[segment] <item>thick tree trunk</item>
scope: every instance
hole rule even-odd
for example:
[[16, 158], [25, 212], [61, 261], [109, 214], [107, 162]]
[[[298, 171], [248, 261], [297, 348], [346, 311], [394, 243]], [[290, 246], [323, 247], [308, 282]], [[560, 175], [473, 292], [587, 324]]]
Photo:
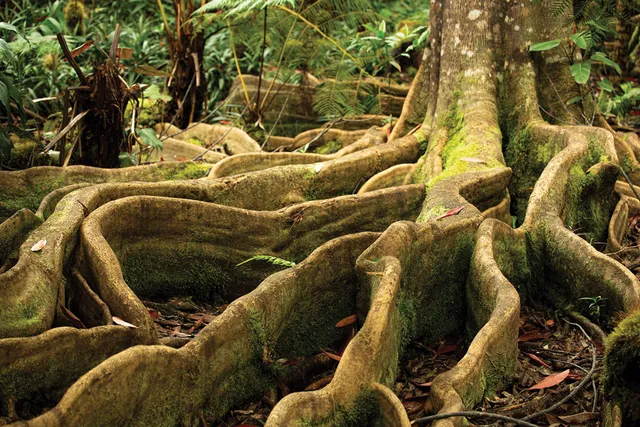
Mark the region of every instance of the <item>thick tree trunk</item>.
[[[623, 265], [592, 247], [587, 240], [602, 241], [625, 223], [630, 204], [621, 187], [615, 187], [621, 154], [635, 167], [637, 146], [602, 129], [583, 125], [594, 117], [589, 104], [566, 106], [580, 89], [569, 75], [568, 59], [551, 51], [530, 55], [527, 44], [567, 36], [566, 16], [554, 16], [546, 1], [451, 0], [431, 3], [431, 40], [398, 124], [385, 144], [386, 129], [373, 129], [333, 155], [253, 152], [221, 160], [204, 181], [94, 185], [49, 200], [36, 219], [24, 211], [0, 226], [19, 258], [0, 278], [0, 385], [0, 395], [11, 414], [12, 403], [44, 391], [71, 385], [55, 408], [27, 422], [30, 426], [90, 425], [195, 424], [204, 413], [212, 419], [263, 393], [282, 379], [282, 361], [309, 356], [346, 338], [334, 324], [356, 312], [359, 330], [345, 349], [331, 382], [320, 390], [289, 394], [275, 405], [265, 425], [410, 425], [403, 406], [389, 387], [394, 383], [401, 354], [410, 340], [430, 342], [452, 336], [469, 337], [466, 354], [455, 367], [432, 381], [429, 407], [442, 414], [473, 408], [483, 397], [499, 391], [510, 381], [516, 369], [520, 300], [525, 299], [559, 308], [595, 294], [605, 298], [607, 313], [630, 313], [640, 302], [640, 282]], [[191, 342], [178, 350], [159, 344], [151, 318], [138, 296], [152, 289], [183, 291], [236, 300]], [[630, 424], [637, 418], [637, 381], [624, 379], [637, 363], [637, 313], [608, 341], [607, 392], [610, 414], [621, 413]], [[270, 255], [298, 262], [292, 268], [273, 274], [273, 268], [242, 269], [234, 266], [255, 255]], [[72, 308], [89, 329], [53, 328], [66, 322], [57, 310], [59, 302]], [[112, 324], [111, 314], [139, 326], [135, 330]], [[462, 417], [450, 417], [432, 425], [463, 426]], [[50, 244], [38, 253], [29, 248], [45, 237]], [[511, 229], [512, 212], [520, 227]], [[579, 227], [586, 240], [572, 232]]]

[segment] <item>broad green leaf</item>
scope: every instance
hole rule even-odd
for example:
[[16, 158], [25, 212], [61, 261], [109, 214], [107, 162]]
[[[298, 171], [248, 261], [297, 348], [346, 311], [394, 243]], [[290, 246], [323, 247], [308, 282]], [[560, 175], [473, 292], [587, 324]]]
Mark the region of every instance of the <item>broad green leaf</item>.
[[585, 61], [576, 63], [570, 66], [570, 70], [571, 74], [576, 82], [580, 84], [584, 84], [588, 82], [590, 76], [591, 68], [591, 63], [590, 59]]
[[574, 33], [570, 38], [576, 45], [577, 46], [582, 49], [586, 49], [587, 47], [587, 41], [584, 36], [584, 32]]
[[608, 92], [613, 92], [614, 90], [613, 84], [607, 79], [605, 79], [598, 82], [598, 86], [602, 89]]
[[608, 58], [604, 52], [595, 52], [591, 57], [592, 60], [599, 61], [606, 65], [613, 67], [617, 72], [619, 74], [621, 74], [621, 70], [618, 64]]
[[157, 138], [154, 130], [150, 128], [146, 128], [141, 130], [137, 132], [139, 137], [142, 139], [143, 143], [147, 145], [152, 147], [152, 148], [161, 150], [163, 147], [163, 142]]
[[584, 98], [581, 96], [577, 96], [570, 99], [566, 102], [567, 105], [571, 105], [576, 103], [582, 100]]
[[4, 82], [0, 81], [0, 103], [5, 106], [5, 110], [8, 114], [10, 111], [10, 98], [9, 91], [7, 86]]
[[402, 71], [401, 68], [400, 64], [395, 61], [396, 60], [392, 60], [390, 61], [390, 65], [391, 65], [395, 68], [400, 72]]
[[6, 22], [0, 22], [0, 29], [1, 29], [18, 33], [19, 31], [15, 26]]
[[136, 160], [134, 155], [126, 152], [121, 152], [119, 155], [120, 167], [125, 167], [136, 166], [137, 164]]
[[12, 145], [10, 140], [4, 128], [0, 127], [0, 165], [3, 159], [9, 160], [11, 153]]
[[556, 47], [560, 44], [560, 40], [553, 40], [551, 41], [550, 41], [534, 43], [530, 46], [529, 51], [545, 51]]

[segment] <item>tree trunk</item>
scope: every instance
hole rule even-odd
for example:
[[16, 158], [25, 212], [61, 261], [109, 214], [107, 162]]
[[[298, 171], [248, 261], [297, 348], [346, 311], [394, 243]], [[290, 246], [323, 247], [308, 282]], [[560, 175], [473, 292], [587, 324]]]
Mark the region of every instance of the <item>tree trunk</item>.
[[[617, 183], [619, 163], [625, 163], [637, 181], [637, 146], [597, 127], [584, 125], [594, 120], [592, 101], [567, 106], [566, 102], [582, 91], [569, 74], [569, 59], [553, 51], [529, 54], [528, 43], [568, 37], [567, 16], [554, 16], [547, 1], [452, 0], [431, 3], [431, 39], [399, 121], [385, 144], [386, 129], [375, 129], [331, 157], [297, 153], [248, 153], [222, 160], [204, 181], [146, 184], [110, 184], [77, 190], [58, 202], [55, 214], [27, 236], [17, 264], [0, 276], [0, 290], [10, 292], [0, 300], [0, 337], [22, 337], [0, 339], [0, 391], [7, 405], [36, 393], [72, 384], [55, 408], [30, 421], [28, 425], [195, 424], [205, 415], [216, 419], [248, 399], [258, 399], [282, 379], [282, 361], [309, 356], [345, 339], [345, 332], [334, 325], [356, 312], [360, 329], [345, 348], [332, 381], [321, 390], [289, 394], [275, 405], [265, 425], [409, 425], [407, 414], [392, 389], [403, 350], [412, 339], [430, 343], [449, 337], [469, 337], [466, 355], [455, 367], [432, 381], [429, 407], [442, 414], [473, 408], [483, 397], [503, 389], [515, 374], [521, 298], [560, 309], [585, 297], [605, 297], [604, 313], [630, 313], [640, 303], [640, 282], [621, 264], [588, 244], [604, 240], [625, 223], [629, 200]], [[137, 296], [151, 290], [209, 294], [234, 302], [189, 344], [177, 350], [159, 344], [149, 313]], [[621, 413], [629, 424], [637, 421], [637, 380], [625, 381], [625, 374], [638, 368], [637, 313], [608, 341], [607, 396], [612, 401], [608, 413]], [[236, 266], [256, 254], [296, 261], [297, 265], [272, 275], [273, 268]], [[89, 329], [51, 328], [65, 322], [55, 308], [64, 301]], [[4, 231], [15, 237], [32, 225], [26, 220]], [[139, 327], [135, 330], [110, 324], [113, 314]], [[434, 422], [438, 426], [464, 426], [460, 416]], [[50, 242], [40, 253], [28, 249], [44, 237]], [[511, 228], [513, 213], [519, 228]]]

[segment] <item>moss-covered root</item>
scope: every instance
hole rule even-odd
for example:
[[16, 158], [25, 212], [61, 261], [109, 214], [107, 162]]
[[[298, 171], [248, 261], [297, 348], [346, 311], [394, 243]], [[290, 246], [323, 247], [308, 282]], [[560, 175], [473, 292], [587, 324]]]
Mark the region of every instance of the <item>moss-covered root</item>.
[[622, 408], [623, 425], [637, 425], [640, 421], [640, 311], [636, 311], [620, 323], [612, 334], [607, 338], [604, 363], [605, 367], [604, 378], [604, 387], [605, 397], [614, 405], [618, 405]]
[[[488, 220], [483, 222], [476, 234], [476, 244], [471, 261], [469, 277], [466, 290], [467, 310], [467, 331], [473, 339], [463, 359], [451, 370], [439, 376], [434, 380], [431, 388], [430, 399], [434, 409], [440, 413], [454, 412], [471, 408], [481, 400], [484, 395], [492, 396], [507, 385], [515, 372], [517, 360], [517, 342], [519, 323], [520, 301], [518, 293], [501, 271], [501, 267], [497, 260], [508, 260], [511, 267], [519, 262], [526, 264], [526, 259], [512, 258], [512, 252], [518, 245], [509, 246], [511, 242], [520, 240], [520, 246], [524, 243], [523, 235], [512, 231], [508, 226], [501, 222], [493, 220]], [[435, 422], [438, 427], [464, 425], [462, 418], [451, 418]]]
[[355, 311], [357, 283], [353, 266], [359, 254], [379, 236], [373, 233], [354, 234], [330, 241], [293, 268], [269, 276], [257, 289], [230, 304], [224, 313], [203, 329], [193, 341], [179, 350], [158, 346], [137, 346], [111, 357], [78, 380], [68, 391], [55, 408], [24, 424], [30, 426], [90, 425], [95, 426], [130, 425], [187, 425], [199, 419], [203, 411], [213, 417], [219, 417], [243, 401], [261, 396], [267, 388], [274, 384], [282, 367], [278, 359], [308, 356], [345, 339], [345, 332], [335, 327], [336, 322]]
[[0, 171], [0, 222], [7, 218], [20, 209], [27, 208], [35, 212], [43, 199], [54, 190], [74, 184], [83, 183], [126, 182], [137, 181], [150, 182], [171, 180], [203, 178], [212, 166], [193, 163], [166, 162], [157, 164], [118, 169], [103, 169], [84, 166], [73, 166], [64, 168], [56, 167], [36, 167], [14, 172]]
[[631, 197], [622, 194], [611, 217], [608, 228], [607, 244], [605, 252], [615, 259], [620, 260], [628, 256], [632, 257], [636, 257], [640, 256], [640, 248], [634, 247], [627, 247], [623, 246], [623, 241], [629, 230], [629, 219], [640, 213], [640, 201], [635, 196]]
[[635, 277], [623, 266], [595, 249], [590, 244], [569, 229], [580, 228], [582, 233], [591, 240], [602, 241], [607, 230], [610, 215], [615, 205], [614, 184], [617, 177], [617, 167], [605, 161], [616, 156], [611, 145], [605, 140], [597, 139], [590, 141], [578, 127], [557, 128], [546, 126], [545, 130], [565, 140], [564, 147], [549, 163], [538, 180], [532, 193], [523, 227], [527, 231], [530, 243], [545, 271], [545, 280], [561, 286], [546, 287], [545, 295], [556, 304], [560, 301], [571, 304], [581, 297], [604, 296], [607, 300], [609, 314], [619, 311], [628, 311], [640, 303], [640, 285]]
[[401, 164], [392, 167], [373, 176], [362, 186], [358, 192], [360, 194], [384, 188], [388, 188], [402, 185], [405, 181], [408, 175], [412, 174], [415, 168], [415, 164]]
[[241, 129], [229, 126], [221, 125], [215, 125], [200, 123], [190, 126], [186, 129], [182, 130], [174, 126], [167, 123], [159, 123], [154, 126], [156, 134], [184, 141], [195, 139], [203, 142], [206, 147], [216, 144], [224, 147], [226, 154], [231, 155], [253, 152], [258, 152], [262, 151], [260, 146], [254, 139]]
[[0, 224], [0, 274], [8, 270], [18, 260], [18, 250], [31, 231], [41, 224], [41, 220], [31, 211], [27, 209], [21, 209], [8, 219]]
[[[367, 131], [366, 129], [356, 130], [352, 131], [334, 128], [328, 130], [321, 128], [308, 130], [299, 134], [295, 138], [278, 136], [272, 136], [267, 142], [265, 148], [269, 151], [280, 149], [287, 151], [292, 151], [310, 144], [307, 151], [313, 151], [320, 152], [330, 148], [344, 148], [360, 139]], [[385, 118], [378, 117], [372, 121], [371, 119], [361, 122], [362, 126], [366, 126], [379, 125]]]
[[[414, 162], [420, 155], [419, 144], [415, 137], [409, 136], [389, 143], [374, 146], [324, 162], [307, 165], [296, 165], [280, 166], [223, 179], [238, 197], [227, 203], [250, 208], [265, 209], [276, 209], [283, 206], [304, 201], [328, 198], [344, 194], [353, 194], [369, 178], [379, 172], [400, 163]], [[259, 202], [259, 206], [252, 202]]]
[[370, 147], [381, 144], [385, 141], [385, 137], [383, 133], [375, 129], [372, 129], [367, 132], [357, 141], [333, 154], [297, 153], [249, 153], [241, 154], [227, 158], [214, 166], [209, 174], [209, 178], [216, 178], [254, 171], [267, 169], [276, 166], [300, 164], [308, 164], [329, 161], [354, 152]]
[[[358, 313], [361, 319], [366, 318], [362, 328], [346, 348], [333, 379], [329, 385], [319, 391], [290, 394], [278, 403], [272, 412], [266, 426], [295, 426], [300, 424], [341, 426], [354, 425], [379, 425], [380, 415], [374, 401], [367, 395], [376, 382], [389, 383], [394, 380], [398, 361], [402, 324], [399, 310], [401, 267], [399, 260], [392, 257], [385, 257], [375, 265], [377, 275], [371, 274], [365, 276], [370, 294], [357, 297], [370, 301], [370, 305], [363, 311], [364, 307], [360, 306]], [[393, 419], [401, 418], [403, 426], [408, 426], [408, 420], [396, 412], [391, 412], [396, 414]], [[385, 409], [390, 405], [398, 407], [391, 402]]]
[[69, 386], [82, 375], [109, 357], [134, 345], [149, 343], [148, 338], [138, 331], [121, 326], [102, 326], [88, 329], [78, 329], [67, 327], [54, 328], [38, 336], [23, 338], [0, 339], [0, 402], [5, 403], [10, 399], [16, 401], [33, 398], [54, 391], [60, 391]]
[[214, 164], [228, 157], [228, 155], [220, 151], [210, 150], [205, 152], [204, 143], [200, 144], [198, 140], [193, 139], [186, 141], [174, 138], [163, 139], [162, 151], [155, 150], [151, 153], [142, 155], [142, 161], [147, 162], [174, 161], [184, 161], [193, 159], [201, 156], [201, 160], [210, 164]]

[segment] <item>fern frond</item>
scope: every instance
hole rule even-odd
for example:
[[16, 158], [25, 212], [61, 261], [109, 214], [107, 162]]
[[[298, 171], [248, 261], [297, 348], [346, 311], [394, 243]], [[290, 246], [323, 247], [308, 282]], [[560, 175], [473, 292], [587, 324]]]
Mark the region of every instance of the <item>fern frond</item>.
[[256, 255], [236, 265], [236, 267], [254, 261], [265, 261], [278, 266], [283, 266], [288, 268], [292, 267], [296, 265], [296, 263], [291, 261], [280, 258], [274, 256], [260, 255]]

